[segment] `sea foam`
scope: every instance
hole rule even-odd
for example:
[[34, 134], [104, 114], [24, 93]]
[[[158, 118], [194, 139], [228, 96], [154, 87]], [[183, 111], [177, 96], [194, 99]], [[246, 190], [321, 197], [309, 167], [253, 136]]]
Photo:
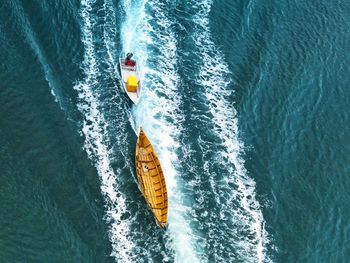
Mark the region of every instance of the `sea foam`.
[[101, 182], [101, 190], [104, 197], [106, 213], [106, 219], [109, 225], [109, 235], [113, 250], [111, 255], [115, 257], [117, 261], [126, 262], [131, 262], [130, 257], [131, 251], [134, 246], [133, 242], [128, 238], [129, 230], [129, 221], [121, 218], [126, 211], [126, 201], [122, 192], [118, 190], [118, 179], [111, 166], [110, 154], [106, 139], [106, 131], [107, 125], [103, 114], [100, 110], [100, 102], [95, 91], [99, 84], [97, 79], [100, 75], [93, 39], [93, 28], [95, 24], [93, 13], [92, 15], [94, 0], [85, 0], [81, 2], [82, 30], [82, 40], [84, 47], [84, 60], [82, 66], [85, 75], [84, 79], [76, 84], [74, 88], [78, 93], [79, 98], [78, 103], [78, 108], [84, 117], [82, 132], [85, 137], [85, 144], [84, 146], [89, 157], [92, 161], [96, 168]]
[[[240, 241], [237, 245], [240, 256], [246, 260], [252, 262], [263, 262], [270, 261], [266, 255], [266, 246], [269, 242], [268, 236], [264, 226], [265, 223], [260, 205], [256, 198], [254, 180], [248, 176], [242, 156], [244, 145], [238, 138], [239, 131], [237, 113], [235, 109], [228, 99], [232, 94], [232, 80], [228, 66], [222, 53], [215, 45], [212, 39], [209, 23], [209, 15], [212, 3], [210, 0], [200, 2], [196, 1], [192, 3], [195, 10], [193, 18], [195, 29], [195, 33], [193, 37], [202, 65], [197, 74], [197, 83], [204, 88], [204, 92], [207, 99], [214, 124], [214, 131], [221, 140], [223, 145], [224, 150], [219, 153], [221, 155], [220, 162], [229, 170], [230, 176], [219, 182], [210, 179], [212, 190], [217, 196], [216, 200], [220, 200], [219, 204], [223, 210], [232, 212], [232, 221], [240, 222], [243, 229], [247, 229], [249, 234], [252, 238], [244, 236], [240, 237]], [[220, 191], [215, 190], [216, 188], [223, 189], [230, 192], [230, 198], [223, 202], [219, 197]], [[231, 207], [234, 202], [238, 202], [241, 205], [235, 209]], [[238, 188], [233, 190], [232, 185], [233, 184]]]
[[[181, 189], [179, 169], [176, 165], [179, 161], [176, 152], [179, 147], [178, 139], [181, 132], [182, 113], [179, 111], [180, 97], [178, 93], [179, 76], [176, 71], [177, 61], [176, 57], [177, 47], [177, 40], [172, 30], [173, 24], [166, 15], [164, 11], [171, 2], [161, 3], [154, 1], [145, 1], [138, 4], [140, 12], [137, 16], [130, 11], [136, 9], [126, 0], [126, 13], [133, 15], [127, 16], [122, 32], [123, 46], [125, 51], [133, 51], [140, 58], [139, 63], [144, 75], [142, 96], [138, 105], [133, 108], [131, 121], [137, 133], [141, 125], [150, 139], [160, 159], [166, 180], [168, 190], [169, 206], [169, 213], [168, 218], [169, 226], [167, 231], [170, 236], [176, 262], [200, 262], [198, 254], [202, 253], [197, 245], [197, 238], [190, 226], [191, 218], [188, 212], [192, 209], [186, 203], [186, 197]], [[156, 60], [158, 63], [151, 62]]]

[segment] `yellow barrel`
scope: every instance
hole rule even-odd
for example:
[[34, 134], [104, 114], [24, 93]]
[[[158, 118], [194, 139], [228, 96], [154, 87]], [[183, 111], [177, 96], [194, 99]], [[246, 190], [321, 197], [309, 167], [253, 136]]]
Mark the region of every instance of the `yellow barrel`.
[[136, 92], [138, 87], [138, 81], [137, 77], [133, 76], [129, 76], [127, 80], [126, 87], [127, 85], [127, 91], [130, 92]]

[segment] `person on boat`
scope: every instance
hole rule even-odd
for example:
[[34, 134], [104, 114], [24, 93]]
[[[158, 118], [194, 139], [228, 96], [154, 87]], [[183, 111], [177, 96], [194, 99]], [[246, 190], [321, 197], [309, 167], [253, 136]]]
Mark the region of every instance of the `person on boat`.
[[136, 64], [136, 61], [131, 59], [133, 55], [132, 53], [127, 53], [125, 61], [125, 65], [128, 66], [132, 66], [133, 68]]

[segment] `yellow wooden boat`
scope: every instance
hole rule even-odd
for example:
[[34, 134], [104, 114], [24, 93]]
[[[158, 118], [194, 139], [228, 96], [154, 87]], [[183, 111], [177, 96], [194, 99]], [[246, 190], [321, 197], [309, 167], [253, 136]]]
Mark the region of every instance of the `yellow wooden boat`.
[[157, 222], [161, 227], [165, 227], [167, 224], [168, 202], [167, 191], [165, 180], [161, 166], [158, 158], [149, 140], [141, 127], [136, 147], [136, 171], [139, 185], [144, 196], [146, 200], [154, 215]]

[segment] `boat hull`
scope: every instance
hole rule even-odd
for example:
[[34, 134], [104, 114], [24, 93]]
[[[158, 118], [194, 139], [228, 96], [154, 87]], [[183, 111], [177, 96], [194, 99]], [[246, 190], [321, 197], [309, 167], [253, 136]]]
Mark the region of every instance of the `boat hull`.
[[167, 223], [168, 206], [168, 202], [167, 191], [165, 180], [161, 166], [158, 158], [149, 140], [141, 128], [137, 142], [136, 151], [136, 172], [140, 188], [145, 198], [148, 205], [152, 211], [157, 222], [161, 227], [166, 227]]
[[[121, 73], [122, 85], [124, 90], [130, 99], [134, 104], [138, 103], [141, 96], [141, 87], [142, 89], [140, 78], [141, 80], [141, 76], [138, 65], [133, 66], [129, 66], [125, 65], [125, 59], [120, 57], [119, 62], [119, 68]], [[127, 88], [127, 81], [130, 76], [136, 77], [138, 80], [138, 87], [136, 91], [134, 92], [129, 92]]]

